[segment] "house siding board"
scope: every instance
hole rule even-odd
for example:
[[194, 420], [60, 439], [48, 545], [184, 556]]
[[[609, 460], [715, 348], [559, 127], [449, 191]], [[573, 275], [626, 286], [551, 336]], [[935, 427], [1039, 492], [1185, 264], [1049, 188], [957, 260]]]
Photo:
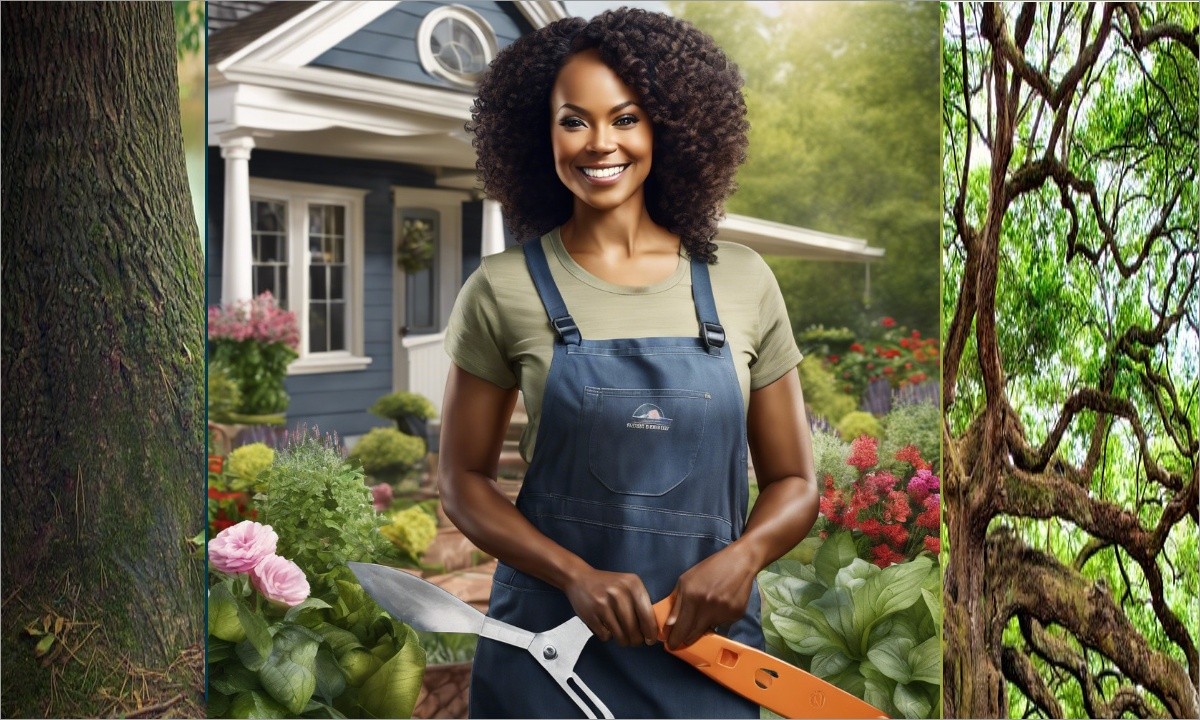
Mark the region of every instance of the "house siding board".
[[[416, 39], [421, 22], [430, 12], [445, 3], [423, 2], [401, 2], [311, 61], [310, 65], [348, 71], [465, 93], [473, 91], [427, 73], [420, 64]], [[494, 2], [460, 2], [484, 18], [492, 28], [499, 49], [504, 49], [528, 29], [528, 25]]]
[[[290, 427], [303, 422], [345, 435], [359, 435], [382, 422], [365, 411], [374, 400], [392, 390], [392, 270], [393, 216], [391, 188], [395, 185], [433, 188], [433, 177], [411, 166], [377, 161], [311, 156], [258, 149], [251, 153], [250, 177], [364, 189], [369, 191], [364, 198], [364, 229], [363, 312], [364, 350], [373, 362], [362, 371], [288, 376], [284, 386], [292, 399], [287, 413]], [[224, 162], [217, 147], [208, 148], [208, 231], [206, 241], [209, 304], [220, 303], [222, 262]]]

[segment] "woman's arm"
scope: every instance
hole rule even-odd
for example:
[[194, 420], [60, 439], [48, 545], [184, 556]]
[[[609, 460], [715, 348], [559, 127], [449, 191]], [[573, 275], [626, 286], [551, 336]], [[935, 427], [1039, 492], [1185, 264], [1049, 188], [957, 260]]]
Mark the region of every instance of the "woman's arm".
[[495, 483], [499, 455], [518, 393], [517, 388], [503, 389], [452, 364], [443, 404], [438, 477], [442, 503], [447, 516], [471, 542], [487, 553], [524, 572], [563, 590], [576, 612], [602, 642], [614, 637], [623, 645], [649, 643], [658, 635], [648, 592], [637, 575], [599, 571], [540, 532], [506, 498]]
[[672, 618], [668, 618], [668, 646], [674, 648], [690, 644], [712, 628], [738, 619], [745, 611], [753, 582], [758, 572], [790, 550], [808, 535], [818, 516], [819, 498], [810, 431], [797, 372], [793, 370], [769, 385], [751, 392], [747, 422], [748, 442], [760, 491], [743, 535], [724, 549], [696, 565], [681, 576], [676, 587], [678, 595]]

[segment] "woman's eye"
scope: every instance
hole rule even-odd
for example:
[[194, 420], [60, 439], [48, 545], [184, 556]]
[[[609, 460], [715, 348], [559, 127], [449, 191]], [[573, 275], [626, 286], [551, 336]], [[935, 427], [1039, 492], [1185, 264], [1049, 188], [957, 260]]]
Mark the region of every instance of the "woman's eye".
[[615, 124], [619, 126], [627, 126], [637, 124], [639, 121], [637, 117], [632, 115], [626, 115], [621, 117], [616, 120]]
[[559, 121], [559, 125], [566, 128], [575, 128], [584, 126], [583, 122], [578, 118], [572, 117], [568, 117]]

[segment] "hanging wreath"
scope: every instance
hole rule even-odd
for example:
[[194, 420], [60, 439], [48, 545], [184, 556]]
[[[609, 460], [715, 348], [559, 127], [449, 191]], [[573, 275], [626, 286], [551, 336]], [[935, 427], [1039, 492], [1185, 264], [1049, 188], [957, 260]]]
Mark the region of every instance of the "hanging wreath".
[[405, 218], [402, 222], [400, 235], [396, 250], [398, 265], [410, 274], [417, 273], [430, 267], [435, 249], [435, 234], [431, 223], [427, 220], [416, 218]]

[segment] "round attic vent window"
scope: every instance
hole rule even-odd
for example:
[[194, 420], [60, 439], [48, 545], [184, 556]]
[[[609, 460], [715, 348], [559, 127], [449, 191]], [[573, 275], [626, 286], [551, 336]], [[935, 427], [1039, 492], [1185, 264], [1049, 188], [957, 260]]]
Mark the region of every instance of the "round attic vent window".
[[421, 65], [428, 73], [465, 87], [471, 87], [478, 79], [496, 54], [496, 43], [494, 34], [488, 23], [477, 13], [463, 6], [451, 5], [437, 8], [429, 13], [423, 20], [418, 32], [418, 46]]

